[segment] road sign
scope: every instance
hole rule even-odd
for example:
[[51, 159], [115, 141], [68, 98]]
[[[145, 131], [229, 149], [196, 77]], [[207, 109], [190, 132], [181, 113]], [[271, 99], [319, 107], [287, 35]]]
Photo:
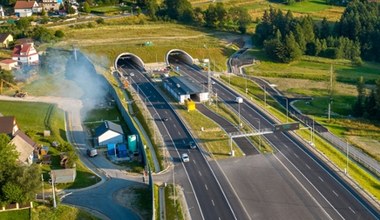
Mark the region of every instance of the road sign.
[[298, 130], [299, 128], [299, 123], [297, 122], [293, 123], [281, 124], [274, 125], [274, 127], [273, 131], [276, 132], [286, 131], [293, 130]]

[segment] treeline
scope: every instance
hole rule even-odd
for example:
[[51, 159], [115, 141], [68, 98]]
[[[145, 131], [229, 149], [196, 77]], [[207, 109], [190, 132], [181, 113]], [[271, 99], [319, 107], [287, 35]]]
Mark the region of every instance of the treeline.
[[246, 33], [247, 27], [252, 21], [247, 9], [239, 7], [226, 8], [223, 3], [219, 2], [215, 4], [209, 4], [208, 8], [204, 10], [199, 7], [193, 8], [191, 4], [188, 0], [165, 0], [159, 5], [156, 0], [137, 0], [137, 5], [142, 8], [147, 15], [154, 19], [167, 20], [165, 21], [175, 20], [184, 23], [198, 26], [202, 26], [220, 30], [237, 31], [241, 33]]
[[287, 63], [298, 59], [304, 54], [314, 56], [318, 56], [336, 59], [348, 59], [353, 60], [356, 64], [361, 64], [361, 57], [368, 60], [380, 61], [380, 24], [380, 5], [376, 3], [353, 1], [348, 5], [339, 22], [335, 23], [333, 29], [325, 18], [318, 24], [309, 16], [299, 18], [295, 18], [290, 10], [285, 15], [282, 11], [271, 8], [269, 11], [265, 11], [261, 21], [257, 26], [255, 34], [256, 44], [263, 47], [269, 56], [278, 61]]
[[358, 117], [363, 117], [372, 120], [380, 120], [380, 79], [376, 81], [375, 87], [370, 89], [370, 92], [368, 93], [366, 88], [365, 87], [364, 77], [360, 77], [357, 83], [357, 89], [358, 95], [356, 100], [352, 107], [353, 116]]
[[21, 18], [14, 23], [9, 25], [0, 27], [0, 33], [10, 33], [15, 39], [26, 38], [31, 38], [39, 43], [46, 43], [53, 42], [61, 40], [64, 36], [64, 34], [62, 30], [51, 31], [45, 27], [39, 25], [35, 26], [32, 26], [31, 23], [34, 19], [30, 17], [23, 17], [25, 18]]

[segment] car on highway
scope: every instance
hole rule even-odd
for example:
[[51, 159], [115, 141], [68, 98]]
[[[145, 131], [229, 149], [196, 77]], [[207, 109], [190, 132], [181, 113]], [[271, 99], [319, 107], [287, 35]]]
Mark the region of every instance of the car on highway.
[[189, 144], [190, 149], [195, 149], [196, 148], [196, 144], [192, 141], [190, 141]]
[[166, 122], [170, 119], [167, 118], [162, 118], [162, 121]]
[[129, 75], [132, 77], [133, 75], [134, 77], [134, 73], [132, 71]]
[[183, 162], [189, 162], [190, 161], [189, 157], [187, 153], [183, 153], [181, 157]]

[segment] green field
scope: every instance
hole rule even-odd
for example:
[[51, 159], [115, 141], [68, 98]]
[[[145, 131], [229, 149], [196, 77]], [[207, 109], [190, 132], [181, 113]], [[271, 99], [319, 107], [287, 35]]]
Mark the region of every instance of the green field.
[[0, 219], [7, 220], [29, 220], [31, 217], [30, 213], [30, 209], [24, 209], [15, 211], [0, 212]]
[[[282, 2], [286, 1], [280, 1], [276, 0], [272, 1], [262, 0], [228, 0], [223, 2], [226, 7], [236, 6], [240, 6], [248, 9], [249, 12], [253, 19], [260, 18], [262, 17], [264, 10], [269, 10], [271, 6], [276, 9], [280, 9], [284, 11], [291, 10], [295, 16], [303, 16], [307, 14], [318, 20], [324, 18], [322, 17], [327, 17], [329, 20], [334, 21], [338, 20], [344, 9], [344, 7], [342, 7], [327, 5], [324, 0], [308, 0], [299, 2], [291, 5], [287, 5]], [[194, 7], [200, 7], [206, 9], [210, 3], [210, 1], [204, 0], [190, 0]]]

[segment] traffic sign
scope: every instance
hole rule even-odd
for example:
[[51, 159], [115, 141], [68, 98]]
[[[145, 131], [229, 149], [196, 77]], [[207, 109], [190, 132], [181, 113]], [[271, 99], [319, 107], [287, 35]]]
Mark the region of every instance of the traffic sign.
[[286, 131], [293, 130], [298, 130], [299, 128], [299, 123], [297, 122], [293, 123], [281, 124], [274, 125], [274, 127], [273, 131], [276, 132]]

